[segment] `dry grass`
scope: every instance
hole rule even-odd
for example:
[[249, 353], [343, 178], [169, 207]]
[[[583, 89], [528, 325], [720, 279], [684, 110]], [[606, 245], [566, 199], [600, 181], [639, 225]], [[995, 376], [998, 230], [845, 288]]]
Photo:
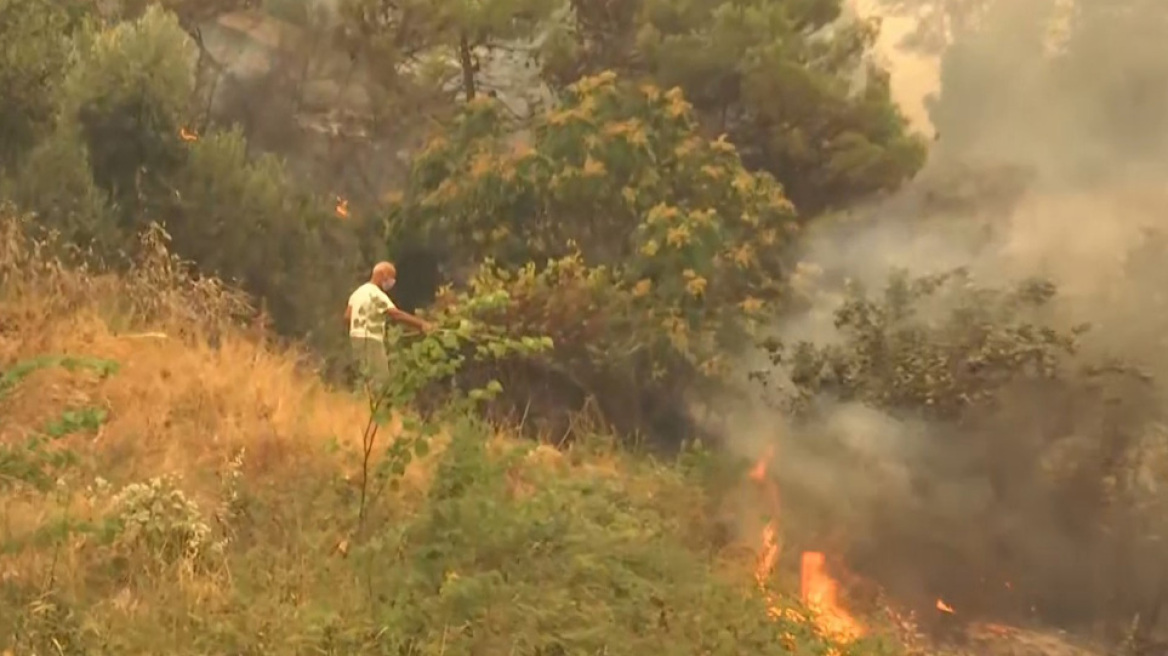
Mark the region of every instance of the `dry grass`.
[[[212, 280], [196, 280], [164, 249], [164, 234], [146, 235], [143, 261], [115, 275], [63, 264], [50, 245], [27, 240], [27, 222], [0, 206], [0, 374], [32, 358], [65, 356], [112, 361], [119, 367], [113, 375], [54, 367], [38, 369], [0, 397], [0, 444], [19, 444], [72, 409], [101, 409], [107, 416], [96, 434], [79, 434], [56, 443], [82, 458], [81, 478], [49, 495], [14, 493], [0, 499], [0, 532], [8, 545], [25, 545], [0, 556], [0, 589], [53, 591], [84, 602], [104, 635], [141, 630], [149, 617], [188, 607], [228, 608], [235, 592], [229, 570], [153, 572], [150, 558], [133, 557], [136, 584], [110, 588], [108, 558], [94, 551], [89, 538], [79, 533], [50, 548], [38, 538], [65, 516], [81, 522], [99, 522], [109, 515], [111, 496], [94, 494], [88, 485], [98, 477], [110, 481], [114, 489], [166, 475], [178, 476], [184, 496], [196, 502], [207, 521], [216, 522], [225, 499], [224, 476], [242, 451], [242, 486], [254, 493], [270, 490], [264, 503], [312, 504], [311, 492], [289, 499], [307, 479], [316, 490], [324, 480], [348, 480], [350, 489], [357, 487], [361, 436], [370, 412], [365, 397], [325, 385], [304, 352], [275, 342], [244, 297]], [[302, 544], [290, 542], [271, 549], [255, 566], [264, 571], [310, 571], [303, 559], [316, 542], [342, 541], [357, 508], [343, 505], [329, 511]], [[400, 494], [420, 498], [428, 480], [428, 463], [419, 462], [406, 474]], [[245, 528], [277, 541], [286, 529], [279, 521]], [[297, 594], [307, 596], [316, 583], [311, 577]], [[36, 617], [35, 605], [20, 609], [24, 618]]]
[[[188, 492], [207, 499], [217, 493], [217, 475], [225, 462], [246, 448], [246, 473], [251, 480], [294, 477], [307, 466], [343, 467], [355, 479], [355, 460], [324, 459], [325, 446], [335, 443], [358, 451], [369, 412], [367, 399], [324, 385], [304, 353], [273, 341], [264, 324], [242, 295], [210, 279], [191, 279], [185, 267], [165, 250], [165, 235], [157, 231], [144, 237], [144, 259], [116, 275], [64, 264], [49, 244], [27, 239], [27, 220], [0, 206], [0, 372], [21, 361], [42, 356], [73, 356], [112, 360], [120, 367], [113, 377], [48, 368], [34, 373], [0, 402], [0, 443], [21, 439], [58, 417], [64, 408], [102, 408], [109, 414], [97, 437], [79, 445], [96, 460], [97, 469], [130, 482], [164, 474], [181, 474]], [[579, 474], [619, 476], [618, 454], [591, 454]], [[402, 490], [416, 494], [426, 487], [429, 467], [425, 461], [412, 466]], [[531, 455], [543, 466], [565, 467], [561, 452], [547, 445]], [[500, 447], [515, 445], [513, 439], [501, 432], [494, 441]], [[440, 453], [443, 440], [437, 440], [433, 454]]]
[[38, 356], [73, 356], [109, 359], [120, 365], [117, 373], [109, 377], [51, 369], [35, 372], [0, 403], [0, 442], [19, 439], [51, 420], [65, 408], [96, 407], [109, 411], [108, 420], [91, 444], [104, 472], [112, 467], [130, 481], [175, 472], [194, 484], [213, 477], [223, 462], [245, 447], [249, 474], [262, 477], [294, 475], [298, 468], [319, 460], [323, 446], [335, 440], [342, 443], [358, 442], [369, 409], [363, 399], [325, 386], [297, 351], [271, 342], [241, 296], [210, 280], [192, 281], [177, 262], [165, 253], [158, 233], [146, 239], [148, 258], [122, 275], [105, 275], [63, 266], [44, 244], [31, 243], [22, 236], [23, 221], [0, 209], [0, 370]]

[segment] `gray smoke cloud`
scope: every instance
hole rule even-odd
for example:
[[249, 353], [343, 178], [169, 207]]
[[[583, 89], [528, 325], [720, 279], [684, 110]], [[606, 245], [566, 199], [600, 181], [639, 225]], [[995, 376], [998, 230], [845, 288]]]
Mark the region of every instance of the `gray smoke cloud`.
[[[1006, 286], [1037, 276], [1057, 284], [1059, 295], [1043, 321], [1060, 328], [1090, 323], [1082, 348], [1084, 359], [1124, 359], [1155, 379], [1168, 376], [1167, 317], [1162, 304], [1168, 277], [1160, 234], [1168, 229], [1168, 111], [1168, 52], [1168, 6], [1134, 0], [1109, 13], [1098, 1], [988, 0], [980, 22], [955, 36], [941, 60], [941, 90], [929, 104], [932, 121], [941, 134], [926, 170], [903, 193], [816, 223], [803, 238], [794, 285], [812, 300], [808, 308], [774, 328], [783, 342], [839, 343], [833, 315], [849, 283], [880, 291], [896, 268], [920, 277], [964, 266], [979, 285]], [[1114, 411], [1115, 400], [1145, 399], [1155, 417], [1164, 400], [1157, 388], [1139, 383], [1100, 382], [1112, 395], [1075, 396], [1047, 388], [1011, 388], [992, 417], [975, 417], [985, 432], [898, 415], [839, 399], [819, 398], [815, 421], [798, 423], [780, 412], [753, 407], [724, 433], [731, 447], [752, 458], [776, 444], [775, 472], [783, 487], [785, 519], [791, 532], [816, 535], [846, 551], [851, 565], [911, 603], [930, 604], [935, 597], [957, 598], [984, 613], [1081, 625], [1105, 613], [1142, 612], [1158, 588], [1165, 551], [1151, 542], [1089, 528], [1137, 515], [1130, 508], [1098, 507], [1085, 496], [1079, 508], [1057, 507], [1044, 468], [1002, 465], [995, 481], [974, 464], [987, 460], [987, 450], [1045, 449], [1035, 461], [1057, 470], [1057, 459], [1108, 462], [1106, 433], [1120, 425], [1163, 453], [1163, 430]], [[1161, 503], [1153, 481], [1164, 466], [1150, 457], [1134, 468], [1147, 503]], [[764, 366], [761, 354], [743, 363], [749, 371]], [[995, 488], [1013, 490], [1009, 498], [995, 497]], [[999, 570], [998, 580], [981, 580]]]

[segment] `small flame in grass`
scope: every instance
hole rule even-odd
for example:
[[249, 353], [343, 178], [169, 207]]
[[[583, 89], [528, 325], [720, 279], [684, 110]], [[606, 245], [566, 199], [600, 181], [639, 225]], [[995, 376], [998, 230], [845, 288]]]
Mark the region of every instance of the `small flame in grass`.
[[936, 604], [936, 608], [941, 612], [954, 615], [955, 611], [952, 606], [951, 606], [941, 599], [937, 599]]
[[778, 503], [778, 490], [773, 481], [767, 479], [768, 464], [773, 456], [773, 447], [758, 461], [748, 474], [750, 478], [764, 488], [768, 494], [772, 515], [762, 531], [762, 547], [755, 570], [756, 582], [768, 600], [770, 616], [778, 618], [782, 613], [782, 609], [767, 589], [767, 582], [773, 571], [780, 553], [777, 525]]
[[[812, 614], [812, 619], [821, 632], [830, 638], [843, 642], [853, 642], [864, 634], [863, 628], [844, 608], [838, 600], [838, 584], [826, 570], [826, 556], [819, 552], [803, 552], [802, 557], [801, 582], [801, 598]], [[781, 549], [778, 534], [779, 492], [776, 483], [767, 477], [769, 464], [774, 456], [774, 449], [770, 448], [749, 472], [749, 477], [763, 488], [772, 507], [772, 515], [762, 531], [762, 546], [755, 572], [756, 581], [768, 599], [771, 616], [777, 618], [787, 614], [767, 589], [767, 581], [776, 566]]]
[[348, 200], [337, 196], [337, 203], [335, 209], [336, 215], [341, 218], [348, 218], [350, 214], [349, 211], [349, 205]]
[[197, 133], [192, 130], [188, 130], [187, 128], [183, 127], [180, 131], [179, 135], [182, 140], [186, 142], [192, 142], [197, 141], [199, 137], [198, 137]]
[[773, 571], [779, 555], [779, 546], [777, 540], [777, 532], [773, 522], [769, 522], [764, 528], [762, 536], [763, 546], [755, 573], [758, 585], [765, 588], [767, 579]]
[[774, 455], [774, 448], [770, 446], [763, 457], [759, 459], [750, 471], [749, 476], [752, 480], [760, 484], [765, 484], [769, 463]]

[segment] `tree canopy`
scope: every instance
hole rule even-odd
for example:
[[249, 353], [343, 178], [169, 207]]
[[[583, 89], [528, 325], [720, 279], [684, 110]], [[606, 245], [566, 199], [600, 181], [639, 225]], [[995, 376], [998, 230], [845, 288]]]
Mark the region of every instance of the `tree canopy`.
[[634, 79], [647, 78], [663, 88], [680, 87], [695, 106], [709, 135], [727, 134], [751, 169], [768, 171], [781, 181], [799, 210], [811, 215], [830, 207], [841, 207], [864, 195], [896, 189], [922, 166], [926, 150], [920, 138], [912, 134], [902, 113], [891, 100], [887, 74], [867, 58], [877, 33], [876, 24], [843, 17], [840, 0], [775, 1], [771, 0], [670, 2], [663, 0], [642, 0], [625, 3], [572, 2], [572, 23], [550, 39], [544, 72], [553, 83], [563, 85], [583, 75], [611, 69]]
[[[560, 105], [519, 134], [496, 102], [485, 99], [470, 106], [452, 130], [433, 139], [416, 158], [410, 184], [393, 214], [390, 240], [399, 244], [425, 243], [444, 256], [444, 268], [485, 291], [504, 288], [514, 303], [502, 324], [553, 337], [578, 393], [628, 405], [633, 389], [649, 395], [659, 386], [676, 394], [727, 373], [728, 352], [749, 342], [758, 321], [772, 311], [781, 291], [783, 245], [798, 228], [793, 208], [777, 182], [767, 174], [750, 174], [730, 142], [701, 137], [698, 121], [679, 88], [666, 91], [651, 85], [623, 84], [613, 72], [582, 79], [567, 89]], [[663, 408], [682, 402], [684, 396], [656, 399]]]

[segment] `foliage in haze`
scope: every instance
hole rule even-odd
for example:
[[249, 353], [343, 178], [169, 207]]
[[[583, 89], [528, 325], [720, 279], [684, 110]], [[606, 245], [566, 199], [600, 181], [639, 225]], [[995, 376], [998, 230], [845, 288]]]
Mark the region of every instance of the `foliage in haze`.
[[[216, 56], [207, 22], [220, 13], [246, 9], [246, 3], [134, 2], [75, 6], [34, 0], [6, 0], [5, 97], [5, 194], [66, 238], [108, 261], [133, 248], [137, 230], [158, 221], [173, 235], [176, 252], [194, 261], [201, 271], [238, 282], [260, 299], [282, 334], [309, 338], [327, 353], [338, 337], [330, 307], [381, 252], [375, 238], [400, 155], [432, 121], [447, 122], [465, 101], [496, 91], [507, 108], [517, 96], [540, 97], [540, 71], [564, 104], [575, 102], [568, 86], [582, 75], [598, 73], [609, 63], [622, 80], [653, 85], [664, 94], [676, 86], [697, 108], [690, 129], [712, 138], [725, 131], [749, 168], [772, 171], [804, 212], [896, 186], [918, 166], [922, 151], [887, 96], [886, 80], [874, 70], [856, 87], [873, 31], [861, 24], [827, 27], [839, 14], [835, 2], [669, 7], [638, 4], [622, 23], [602, 28], [657, 35], [633, 45], [611, 40], [598, 51], [587, 32], [595, 7], [565, 7], [555, 2], [493, 2], [471, 9], [420, 1], [403, 6], [368, 0], [341, 1], [333, 14], [288, 6], [281, 11], [294, 22], [269, 25], [283, 43], [251, 47], [269, 61], [269, 73], [243, 75]], [[686, 61], [695, 44], [682, 37], [688, 25], [708, 30], [695, 38], [720, 44], [709, 61]], [[403, 271], [403, 295], [429, 283], [424, 261]], [[489, 257], [515, 270], [527, 261], [491, 251], [484, 242], [474, 257]], [[355, 194], [347, 220], [338, 219], [334, 210], [340, 192]], [[530, 105], [536, 123], [565, 112], [562, 107]], [[528, 259], [538, 260], [565, 246], [556, 243]], [[597, 229], [580, 224], [568, 233]], [[287, 159], [264, 158], [256, 149]]]

